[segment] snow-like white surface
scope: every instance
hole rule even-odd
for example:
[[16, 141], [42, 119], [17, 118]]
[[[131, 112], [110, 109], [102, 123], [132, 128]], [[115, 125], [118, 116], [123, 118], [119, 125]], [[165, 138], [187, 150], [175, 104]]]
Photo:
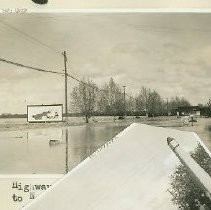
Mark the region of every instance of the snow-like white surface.
[[160, 128], [142, 124], [132, 124], [109, 143], [79, 165], [66, 175], [51, 188], [41, 195], [25, 208], [25, 210], [79, 210], [130, 210], [151, 209], [155, 210], [160, 209], [164, 210], [177, 209], [171, 202], [171, 196], [167, 190], [170, 182], [169, 176], [174, 172], [175, 167], [179, 162], [175, 155], [168, 146], [166, 141], [167, 137], [172, 137], [176, 139], [184, 150], [188, 152], [193, 150], [196, 146], [199, 139], [195, 133], [180, 131], [172, 129]]

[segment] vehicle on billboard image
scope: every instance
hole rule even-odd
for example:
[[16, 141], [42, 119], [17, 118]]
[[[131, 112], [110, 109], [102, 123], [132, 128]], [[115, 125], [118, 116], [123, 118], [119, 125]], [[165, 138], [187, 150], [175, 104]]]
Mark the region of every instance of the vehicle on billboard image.
[[56, 104], [54, 105], [28, 105], [27, 108], [27, 121], [30, 122], [59, 122], [63, 121], [62, 112], [63, 114], [63, 109], [62, 104]]

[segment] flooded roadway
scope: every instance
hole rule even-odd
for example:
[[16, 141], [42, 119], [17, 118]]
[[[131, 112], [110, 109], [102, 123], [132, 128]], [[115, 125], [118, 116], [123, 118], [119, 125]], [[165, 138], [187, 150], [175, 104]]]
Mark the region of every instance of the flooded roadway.
[[[0, 174], [23, 173], [65, 173], [66, 167], [66, 141], [65, 128], [49, 128], [47, 129], [34, 129], [26, 131], [4, 132], [6, 131], [0, 133]], [[71, 169], [95, 151], [99, 147], [104, 144], [115, 136], [127, 126], [112, 125], [109, 124], [104, 126], [88, 125], [68, 127], [68, 169]]]
[[[66, 133], [65, 128], [57, 128], [34, 129], [19, 131], [4, 131], [0, 132], [0, 174], [33, 173], [65, 173], [67, 166], [67, 160]], [[96, 123], [77, 126], [72, 126], [68, 127], [68, 170], [70, 170], [105, 143], [110, 140], [130, 124], [135, 120], [131, 119], [124, 122]], [[181, 130], [192, 131], [196, 132], [211, 151], [211, 119], [199, 118], [197, 123], [194, 123], [194, 126], [182, 126], [181, 120], [174, 117], [169, 120], [169, 118], [163, 119], [158, 118], [150, 119], [145, 118], [137, 119], [135, 121], [153, 125], [157, 126], [170, 127]]]

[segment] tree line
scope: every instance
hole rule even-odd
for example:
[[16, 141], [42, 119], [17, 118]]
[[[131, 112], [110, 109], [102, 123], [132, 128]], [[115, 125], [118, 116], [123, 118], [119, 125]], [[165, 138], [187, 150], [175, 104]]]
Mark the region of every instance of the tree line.
[[143, 86], [135, 97], [128, 93], [124, 94], [123, 87], [115, 82], [113, 78], [109, 78], [111, 79], [100, 88], [90, 79], [86, 80], [85, 79], [76, 86], [73, 89], [71, 93], [71, 100], [72, 106], [75, 112], [79, 113], [85, 117], [87, 124], [92, 116], [113, 116], [124, 117], [125, 115], [130, 116], [137, 116], [135, 117], [144, 116], [153, 117], [157, 116], [170, 115], [174, 115], [174, 112], [178, 106], [191, 106], [188, 100], [182, 97], [173, 97], [169, 100], [161, 97], [161, 96], [157, 91]]

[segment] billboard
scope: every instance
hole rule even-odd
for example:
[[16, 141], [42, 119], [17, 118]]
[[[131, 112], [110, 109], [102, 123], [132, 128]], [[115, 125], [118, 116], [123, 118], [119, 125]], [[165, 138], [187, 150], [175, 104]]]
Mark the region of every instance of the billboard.
[[62, 104], [55, 104], [53, 105], [28, 105], [27, 108], [27, 121], [30, 122], [59, 122], [63, 121], [62, 112], [63, 114], [63, 108]]

